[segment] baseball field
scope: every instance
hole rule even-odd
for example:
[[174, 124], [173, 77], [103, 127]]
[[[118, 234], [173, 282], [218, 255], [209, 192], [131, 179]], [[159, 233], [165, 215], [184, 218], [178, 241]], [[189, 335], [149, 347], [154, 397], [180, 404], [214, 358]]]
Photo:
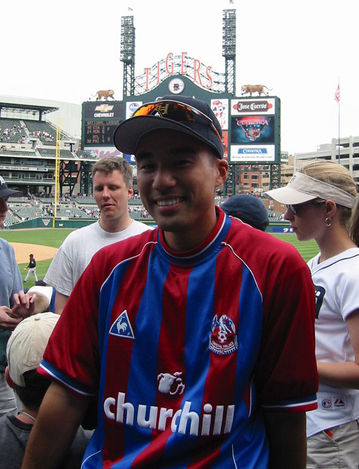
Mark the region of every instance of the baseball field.
[[[58, 248], [66, 237], [74, 229], [50, 228], [43, 229], [9, 230], [1, 230], [0, 237], [8, 241], [14, 248], [16, 258], [23, 280], [27, 272], [25, 269], [29, 262], [29, 253], [33, 254], [37, 263], [36, 270], [38, 279], [43, 279], [50, 263]], [[35, 284], [32, 274], [25, 285], [28, 288]]]
[[[12, 230], [1, 230], [0, 236], [10, 242], [14, 248], [16, 257], [23, 279], [26, 274], [26, 267], [29, 261], [29, 254], [32, 253], [37, 261], [37, 275], [39, 279], [43, 279], [50, 263], [58, 248], [66, 237], [74, 229], [58, 228], [46, 228], [42, 229]], [[314, 241], [298, 242], [294, 234], [277, 234], [272, 235], [294, 245], [306, 261], [318, 253], [318, 247]], [[34, 283], [34, 279], [31, 275], [25, 287], [31, 287]]]

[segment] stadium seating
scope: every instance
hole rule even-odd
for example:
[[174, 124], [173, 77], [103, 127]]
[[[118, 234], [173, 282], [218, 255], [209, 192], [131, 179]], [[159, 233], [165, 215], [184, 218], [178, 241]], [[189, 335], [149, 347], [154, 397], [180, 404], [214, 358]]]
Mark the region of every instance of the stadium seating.
[[[56, 149], [44, 148], [38, 149], [38, 150], [41, 156], [48, 157], [56, 157]], [[72, 152], [69, 150], [64, 149], [60, 149], [60, 156], [63, 158], [67, 158], [65, 157], [71, 158], [74, 156]]]
[[20, 143], [23, 141], [27, 140], [27, 135], [22, 123], [18, 120], [12, 119], [2, 118], [0, 124], [0, 142], [5, 143]]
[[56, 144], [56, 130], [49, 123], [40, 121], [30, 121], [24, 121], [24, 122], [29, 132], [29, 136], [32, 138], [37, 138], [45, 145], [52, 145]]

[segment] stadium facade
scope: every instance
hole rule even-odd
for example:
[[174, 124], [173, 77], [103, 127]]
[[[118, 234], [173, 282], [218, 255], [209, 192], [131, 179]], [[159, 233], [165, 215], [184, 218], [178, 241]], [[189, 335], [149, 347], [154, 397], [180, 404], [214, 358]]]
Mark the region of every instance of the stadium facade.
[[314, 159], [333, 161], [339, 163], [347, 169], [348, 169], [356, 182], [358, 188], [359, 186], [359, 136], [352, 136], [348, 137], [344, 137], [339, 140], [334, 138], [331, 143], [321, 144], [315, 152], [301, 153], [294, 154], [294, 170], [297, 170], [310, 161]]

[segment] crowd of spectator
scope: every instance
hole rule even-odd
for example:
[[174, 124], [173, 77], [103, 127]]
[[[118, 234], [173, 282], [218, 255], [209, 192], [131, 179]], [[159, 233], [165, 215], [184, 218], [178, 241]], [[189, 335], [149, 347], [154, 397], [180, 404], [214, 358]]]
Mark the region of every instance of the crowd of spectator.
[[[8, 126], [0, 127], [0, 142], [14, 142], [21, 143], [28, 142], [27, 136], [25, 131], [24, 126], [21, 122], [13, 122], [8, 122]], [[3, 122], [3, 126], [4, 124], [6, 122]]]
[[[21, 222], [42, 217], [53, 217], [55, 213], [54, 197], [50, 196], [45, 193], [40, 193], [36, 196], [29, 193], [27, 197], [18, 199], [12, 199], [9, 204], [9, 209], [4, 226], [8, 227]], [[97, 220], [100, 216], [100, 212], [93, 197], [80, 194], [73, 196], [66, 194], [59, 198], [59, 204], [56, 208], [56, 216], [60, 218], [79, 219], [92, 219]], [[151, 217], [143, 205], [138, 194], [134, 194], [133, 198], [129, 202], [129, 212], [131, 217], [137, 220], [146, 219], [150, 219]], [[269, 221], [283, 221], [283, 213], [275, 212], [271, 206], [267, 207]], [[215, 201], [218, 206], [222, 204], [226, 199], [226, 197], [216, 196]]]
[[[55, 207], [54, 198], [44, 193], [40, 193], [37, 197], [30, 193], [27, 197], [16, 199], [12, 199], [9, 204], [9, 210], [4, 225], [6, 227], [25, 221], [42, 217], [53, 217], [55, 213]], [[56, 208], [56, 216], [62, 218], [93, 219], [97, 220], [100, 216], [100, 212], [93, 197], [80, 194], [77, 196], [71, 196], [67, 194], [59, 198], [59, 203]], [[147, 219], [151, 218], [147, 211], [143, 206], [141, 200], [136, 194], [129, 205], [129, 214], [135, 219]]]
[[34, 138], [38, 138], [43, 141], [48, 142], [54, 142], [55, 140], [54, 136], [47, 132], [48, 131], [43, 131], [37, 130], [36, 131], [32, 131], [29, 133], [30, 137]]

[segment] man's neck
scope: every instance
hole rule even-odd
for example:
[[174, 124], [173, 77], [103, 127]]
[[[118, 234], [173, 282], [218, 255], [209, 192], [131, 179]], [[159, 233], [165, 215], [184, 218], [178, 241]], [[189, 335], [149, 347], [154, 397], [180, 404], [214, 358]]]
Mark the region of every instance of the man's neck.
[[17, 419], [23, 423], [28, 424], [34, 424], [35, 421], [37, 416], [38, 411], [31, 409], [31, 410], [26, 407], [23, 404], [22, 411], [17, 414], [16, 417]]
[[105, 231], [111, 233], [116, 233], [124, 230], [130, 226], [133, 222], [133, 219], [128, 216], [128, 217], [123, 218], [114, 220], [115, 219], [105, 219], [107, 218], [101, 219], [100, 217], [99, 223], [100, 227]]

